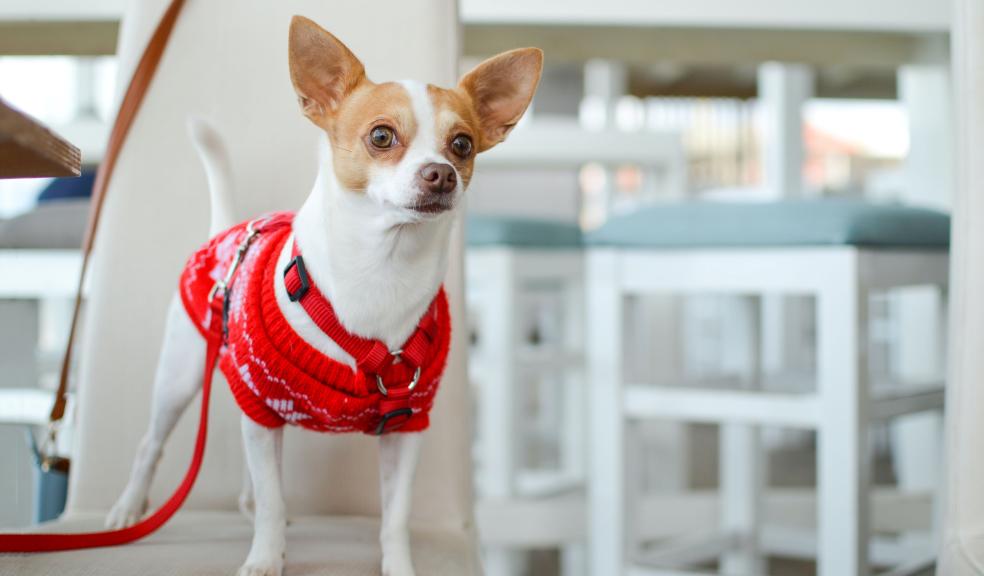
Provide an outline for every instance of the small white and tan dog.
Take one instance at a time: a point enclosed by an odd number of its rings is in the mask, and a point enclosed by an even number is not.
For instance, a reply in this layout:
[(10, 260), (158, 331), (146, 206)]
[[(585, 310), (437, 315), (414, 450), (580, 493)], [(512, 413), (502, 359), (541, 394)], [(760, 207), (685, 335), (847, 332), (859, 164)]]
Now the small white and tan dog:
[[(534, 48), (512, 50), (481, 63), (451, 90), (412, 81), (374, 83), (366, 77), (362, 63), (339, 40), (307, 18), (294, 17), (290, 26), (289, 59), (291, 77), (304, 115), (327, 134), (318, 179), (293, 222), (293, 236), (303, 248), (308, 275), (333, 305), (339, 320), (351, 333), (384, 342), (392, 351), (408, 338), (440, 288), (447, 267), (449, 235), (460, 200), (471, 179), (475, 155), (501, 143), (526, 110), (538, 85), (542, 67), (542, 51)], [(131, 526), (146, 512), (148, 492), (165, 440), (202, 384), (206, 344), (176, 297), (171, 305), (153, 391), (150, 425), (139, 447), (128, 484), (106, 520), (109, 527)], [(238, 573), (243, 576), (280, 576), (285, 565), (286, 513), (281, 488), (280, 461), (282, 429), (262, 427), (243, 415), (242, 432), (255, 505), (254, 534), (248, 557)], [(380, 436), (381, 529), (382, 573), (388, 576), (414, 575), (408, 533), (411, 487), (421, 441), (419, 432)], [(199, 122), (192, 131), (210, 179), (212, 235), (232, 226), (231, 177), (224, 147), (214, 132)], [(278, 306), (296, 334), (323, 354), (354, 367), (354, 361), (289, 298), (283, 283), (274, 286)], [(285, 245), (277, 267), (282, 270), (291, 259), (290, 246)]]

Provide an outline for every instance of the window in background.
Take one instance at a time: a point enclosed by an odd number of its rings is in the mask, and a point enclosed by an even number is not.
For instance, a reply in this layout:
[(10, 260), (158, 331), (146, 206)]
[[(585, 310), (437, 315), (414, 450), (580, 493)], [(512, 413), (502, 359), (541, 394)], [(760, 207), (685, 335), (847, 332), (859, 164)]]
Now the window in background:
[(900, 102), (893, 100), (851, 100), (813, 99), (804, 108), (804, 180), (807, 191), (823, 195), (849, 195), (873, 197), (896, 196), (903, 187), (902, 165), (909, 150), (909, 130), (907, 112)]

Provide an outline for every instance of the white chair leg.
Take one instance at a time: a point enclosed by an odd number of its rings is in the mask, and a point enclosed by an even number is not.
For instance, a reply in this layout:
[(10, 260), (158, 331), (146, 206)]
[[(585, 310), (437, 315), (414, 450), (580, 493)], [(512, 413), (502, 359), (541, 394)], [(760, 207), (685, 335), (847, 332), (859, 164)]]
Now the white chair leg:
[(619, 288), (618, 257), (612, 250), (597, 250), (588, 253), (586, 279), (588, 336), (587, 340), (588, 356), (589, 425), (591, 432), (588, 443), (589, 448), (588, 519), (589, 573), (598, 576), (622, 576), (625, 571), (626, 516), (624, 499), (625, 483), (624, 430), (622, 380), (622, 295)]
[[(901, 417), (892, 424), (892, 449), (899, 488), (904, 491), (929, 493), (934, 496), (934, 514), (929, 531), (906, 533), (904, 541), (913, 554), (909, 561), (924, 557), (928, 552), (936, 550), (939, 543), (940, 497), (942, 486), (943, 418), (941, 412), (928, 412)], [(905, 360), (899, 368), (903, 380), (932, 379), (942, 374), (945, 357), (946, 305), (945, 290), (934, 294), (918, 294), (923, 299), (906, 301), (910, 308), (902, 310), (911, 316), (903, 326), (900, 356)], [(925, 326), (935, 324), (936, 331), (925, 330)]]
[(820, 399), (821, 422), (818, 431), (818, 500), (819, 530), (818, 576), (866, 576), (868, 572), (869, 502), (870, 457), (868, 441), (867, 332), (867, 290), (858, 285), (857, 260), (853, 256), (836, 270), (837, 277), (817, 296), (818, 322), (818, 392)]
[(760, 544), (762, 477), (760, 431), (756, 426), (744, 424), (721, 424), (720, 465), (721, 528), (726, 532), (738, 536), (736, 547), (722, 556), (721, 573), (731, 575), (756, 575), (765, 573)]
[[(765, 573), (765, 564), (760, 545), (762, 518), (762, 497), (765, 483), (764, 466), (760, 427), (748, 424), (721, 423), (720, 432), (720, 479), (721, 527), (726, 533), (738, 535), (737, 546), (721, 557), (721, 573), (729, 575), (756, 575)], [(746, 299), (747, 308), (744, 317), (748, 324), (746, 332), (751, 342), (748, 359), (747, 376), (749, 386), (753, 389), (760, 389), (762, 379), (761, 334), (760, 309), (758, 300)]]
[[(564, 383), (564, 407), (561, 452), (562, 466), (566, 476), (582, 480), (585, 476), (585, 444), (587, 433), (586, 427), (587, 421), (585, 395), (586, 395), (583, 365), (577, 365), (567, 372)], [(585, 332), (584, 327), (584, 302), (583, 271), (579, 265), (573, 275), (565, 280), (564, 299), (564, 328), (565, 336), (564, 347), (565, 351), (583, 357)], [(561, 551), (561, 576), (587, 576), (587, 552), (585, 543), (577, 543), (564, 546)]]
[[(487, 357), (496, 359), (486, 365), (480, 389), (481, 399), (479, 421), (480, 426), (482, 475), (481, 482), (484, 497), (492, 499), (507, 499), (514, 495), (518, 463), (519, 431), (515, 424), (520, 421), (517, 394), (515, 351), (520, 336), (515, 314), (520, 297), (514, 272), (513, 254), (502, 252), (486, 262), (495, 270), (488, 277), (489, 282), (496, 282), (497, 286), (489, 286), (487, 309), (490, 313), (483, 315), (483, 328), (480, 332)], [(519, 572), (521, 558), (516, 552), (505, 549), (485, 548), (485, 571), (488, 576), (516, 576)]]
[[(905, 416), (892, 424), (892, 448), (898, 487), (905, 492), (917, 492), (935, 494), (940, 481), (940, 471), (943, 465), (942, 456), (943, 441), (942, 434), (942, 415), (936, 411)], [(906, 533), (906, 542), (911, 544), (912, 551), (918, 556), (933, 548), (931, 532)]]
[(587, 576), (587, 559), (586, 546), (583, 544), (571, 544), (562, 548), (561, 553), (561, 569), (560, 574), (563, 576)]

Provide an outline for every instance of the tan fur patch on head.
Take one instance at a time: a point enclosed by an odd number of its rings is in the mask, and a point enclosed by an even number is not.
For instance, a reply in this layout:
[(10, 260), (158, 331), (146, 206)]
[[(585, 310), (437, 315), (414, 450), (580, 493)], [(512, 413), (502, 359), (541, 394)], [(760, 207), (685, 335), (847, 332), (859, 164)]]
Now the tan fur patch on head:
[[(368, 184), (372, 167), (383, 165), (394, 165), (399, 163), (417, 132), (417, 127), (409, 94), (400, 84), (392, 83), (375, 84), (367, 80), (355, 89), (341, 104), (336, 116), (322, 126), (329, 135), (332, 148), (335, 174), (341, 185), (351, 191), (364, 191)], [(369, 138), (372, 131), (379, 126), (391, 129), (395, 136), (393, 144), (384, 150), (374, 147)]]
[[(469, 95), (460, 89), (446, 89), (428, 84), (427, 89), (429, 97), (433, 106), (435, 123), (434, 129), (438, 143), (438, 152), (442, 153), (454, 166), (458, 172), (464, 187), (468, 187), (473, 171), (475, 155), (479, 150), (481, 134), (481, 125)], [(453, 140), (459, 136), (466, 136), (472, 144), (470, 153), (466, 156), (457, 155), (452, 147)]]

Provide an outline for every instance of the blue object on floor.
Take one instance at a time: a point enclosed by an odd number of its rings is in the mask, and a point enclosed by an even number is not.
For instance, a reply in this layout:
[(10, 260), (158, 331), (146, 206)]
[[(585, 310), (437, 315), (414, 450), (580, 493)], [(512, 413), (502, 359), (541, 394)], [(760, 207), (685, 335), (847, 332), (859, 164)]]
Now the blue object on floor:
[(653, 205), (625, 215), (613, 217), (601, 228), (585, 235), (586, 244), (608, 246), (662, 248), (803, 246), (846, 245), (891, 248), (914, 248), (945, 249), (949, 246), (950, 216), (939, 211), (893, 203), (880, 203), (861, 200), (827, 198), (754, 203), (698, 201)]
[(33, 471), (34, 483), (33, 514), (33, 523), (37, 524), (56, 519), (61, 515), (64, 510), (67, 498), (68, 484), (68, 472), (54, 468), (42, 466), (43, 459), (34, 436), (28, 428), (27, 434), (34, 461)]
[(493, 246), (506, 246), (536, 248), (575, 248), (581, 246), (582, 241), (580, 228), (576, 224), (558, 221), (505, 216), (476, 216), (468, 216), (466, 227), (466, 239), (468, 247)]

